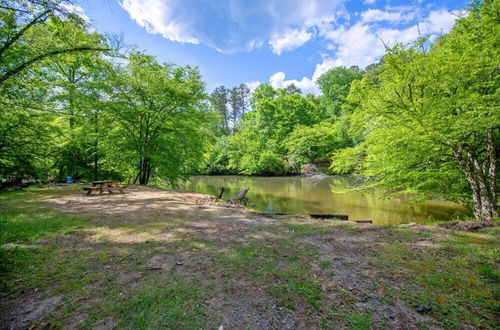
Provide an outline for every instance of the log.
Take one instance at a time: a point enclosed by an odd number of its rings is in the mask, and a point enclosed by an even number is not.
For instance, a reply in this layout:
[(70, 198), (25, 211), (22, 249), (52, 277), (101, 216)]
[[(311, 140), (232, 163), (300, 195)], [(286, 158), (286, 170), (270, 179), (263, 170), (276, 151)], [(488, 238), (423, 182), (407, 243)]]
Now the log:
[(372, 220), (353, 220), (354, 222), (359, 223), (373, 223)]
[(268, 216), (285, 215), (292, 215), (295, 213), (285, 212), (272, 212), (254, 211), (250, 211), (250, 213), (263, 216)]
[(338, 219), (343, 221), (347, 221), (348, 219), (348, 215), (340, 214), (326, 214), (312, 213), (308, 215), (311, 216), (309, 217), (320, 219), (328, 219), (333, 218)]

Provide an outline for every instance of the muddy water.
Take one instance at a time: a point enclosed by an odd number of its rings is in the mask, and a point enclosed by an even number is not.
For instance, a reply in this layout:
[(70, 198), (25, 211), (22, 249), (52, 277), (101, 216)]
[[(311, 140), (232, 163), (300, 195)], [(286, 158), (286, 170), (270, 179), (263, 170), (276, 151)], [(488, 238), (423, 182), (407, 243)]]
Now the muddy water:
[(255, 177), (233, 176), (193, 176), (190, 181), (180, 187), (184, 189), (213, 195), (217, 195), (221, 187), (227, 188), (222, 198), (229, 198), (245, 188), (250, 188), (247, 196), (250, 201), (248, 206), (252, 209), (260, 211), (290, 212), (297, 213), (324, 213), (347, 214), (350, 220), (371, 220), (379, 224), (393, 224), (413, 222), (423, 223), (432, 221), (453, 219), (467, 214), (459, 205), (437, 200), (415, 205), (409, 196), (402, 196), (388, 200), (383, 198), (383, 192), (379, 190), (374, 190), (366, 194), (346, 190), (354, 185), (356, 178), (343, 176), (332, 176), (323, 178), (291, 177)]

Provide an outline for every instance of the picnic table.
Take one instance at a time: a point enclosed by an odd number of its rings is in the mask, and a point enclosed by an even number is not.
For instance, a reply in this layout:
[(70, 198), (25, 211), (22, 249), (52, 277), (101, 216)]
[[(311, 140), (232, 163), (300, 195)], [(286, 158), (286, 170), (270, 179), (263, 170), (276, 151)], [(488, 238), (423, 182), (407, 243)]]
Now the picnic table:
[(125, 189), (128, 187), (126, 186), (121, 185), (119, 181), (113, 180), (104, 180), (102, 181), (93, 181), (91, 187), (83, 187), (83, 191), (87, 191), (87, 195), (89, 195), (94, 191), (99, 191), (99, 195), (103, 194), (104, 190), (106, 190), (111, 194), (113, 193), (113, 189), (118, 189), (119, 192), (123, 194)]

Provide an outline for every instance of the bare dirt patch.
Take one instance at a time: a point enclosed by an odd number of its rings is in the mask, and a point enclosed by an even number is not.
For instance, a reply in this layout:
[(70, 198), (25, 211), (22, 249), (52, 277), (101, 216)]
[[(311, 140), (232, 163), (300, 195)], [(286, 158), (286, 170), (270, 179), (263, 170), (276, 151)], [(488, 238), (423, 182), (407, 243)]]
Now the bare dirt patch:
[(460, 221), (458, 222), (444, 223), (439, 226), (449, 229), (464, 231), (473, 232), (486, 228), (493, 227), (496, 225), (495, 222), (489, 221)]

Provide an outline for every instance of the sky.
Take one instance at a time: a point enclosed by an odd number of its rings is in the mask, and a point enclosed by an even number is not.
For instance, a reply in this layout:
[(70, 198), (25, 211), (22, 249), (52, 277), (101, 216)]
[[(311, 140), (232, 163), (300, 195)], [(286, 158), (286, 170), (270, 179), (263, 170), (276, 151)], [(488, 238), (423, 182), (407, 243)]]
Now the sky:
[(469, 1), (462, 0), (204, 0), (75, 0), (73, 9), (90, 20), (92, 26), (99, 32), (109, 34), (122, 34), (125, 42), (157, 57), (159, 61), (198, 67), (210, 93), (219, 84), (229, 88), (246, 82), (252, 89), (260, 83), (269, 83), (279, 89), (293, 82), (305, 92), (319, 94), (319, 90), (315, 82), (320, 75), (333, 67), (357, 65), (361, 68), (378, 61), (384, 53), (384, 43), (390, 46), (398, 42), (409, 43), (420, 35), (428, 35), (433, 40), (442, 33), (448, 32)]

